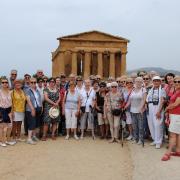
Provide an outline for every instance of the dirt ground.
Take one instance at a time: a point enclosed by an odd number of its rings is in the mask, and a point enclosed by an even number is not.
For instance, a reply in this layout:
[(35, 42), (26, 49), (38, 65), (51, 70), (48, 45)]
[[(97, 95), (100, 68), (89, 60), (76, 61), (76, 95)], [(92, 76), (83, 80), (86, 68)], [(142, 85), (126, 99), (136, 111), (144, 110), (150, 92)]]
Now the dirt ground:
[(125, 144), (123, 149), (120, 144), (115, 143), (110, 145), (106, 140), (98, 140), (100, 139), (93, 140), (89, 137), (87, 137), (83, 140), (75, 141), (77, 140), (71, 139), (68, 141), (61, 137), (55, 141), (49, 140), (45, 142), (40, 141), (37, 145), (30, 145), (23, 142), (18, 143), (13, 147), (8, 146), (7, 148), (0, 147), (0, 180), (51, 180), (49, 179), (58, 180), (77, 180), (131, 180), (133, 173), (133, 162), (131, 158), (131, 154), (129, 148), (127, 144)]

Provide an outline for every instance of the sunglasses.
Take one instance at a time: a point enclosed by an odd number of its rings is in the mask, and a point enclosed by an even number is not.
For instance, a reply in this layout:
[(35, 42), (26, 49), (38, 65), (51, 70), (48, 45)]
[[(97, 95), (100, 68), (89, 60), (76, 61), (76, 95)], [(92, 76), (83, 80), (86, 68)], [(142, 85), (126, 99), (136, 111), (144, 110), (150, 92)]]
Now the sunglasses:
[(75, 80), (78, 81), (83, 81), (81, 80)]
[(34, 81), (32, 81), (31, 84), (36, 84), (36, 82)]
[(121, 83), (121, 81), (116, 81), (117, 83)]
[(143, 78), (143, 80), (149, 80), (149, 78)]
[(117, 88), (117, 86), (111, 86), (111, 88)]
[(4, 84), (8, 84), (8, 82), (6, 81), (0, 83)]
[(180, 83), (180, 81), (174, 81), (174, 83)]
[(126, 84), (133, 84), (133, 82), (126, 82)]
[(10, 75), (18, 75), (14, 73), (13, 73)]
[(48, 80), (44, 80), (42, 81), (46, 83), (47, 81)]

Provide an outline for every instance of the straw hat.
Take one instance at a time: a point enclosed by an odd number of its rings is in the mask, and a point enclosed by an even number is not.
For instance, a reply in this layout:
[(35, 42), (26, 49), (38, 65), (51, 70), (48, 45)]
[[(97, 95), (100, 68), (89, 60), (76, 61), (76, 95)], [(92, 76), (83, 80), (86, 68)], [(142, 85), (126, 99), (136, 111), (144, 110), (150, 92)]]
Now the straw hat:
[(59, 109), (55, 107), (51, 107), (49, 111), (49, 116), (53, 119), (57, 118), (58, 117), (60, 113)]

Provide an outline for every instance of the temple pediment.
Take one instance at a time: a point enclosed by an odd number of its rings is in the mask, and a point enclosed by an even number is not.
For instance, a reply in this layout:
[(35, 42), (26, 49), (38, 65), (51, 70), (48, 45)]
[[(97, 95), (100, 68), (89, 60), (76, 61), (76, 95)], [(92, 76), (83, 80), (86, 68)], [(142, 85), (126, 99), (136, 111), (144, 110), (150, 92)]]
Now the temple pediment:
[(89, 32), (85, 32), (71, 35), (65, 36), (58, 38), (58, 40), (64, 40), (62, 39), (69, 40), (86, 40), (86, 41), (90, 40), (91, 42), (91, 40), (95, 41), (93, 40), (100, 41), (120, 41), (129, 42), (129, 40), (122, 37), (116, 36), (102, 32), (98, 31), (87, 31)]

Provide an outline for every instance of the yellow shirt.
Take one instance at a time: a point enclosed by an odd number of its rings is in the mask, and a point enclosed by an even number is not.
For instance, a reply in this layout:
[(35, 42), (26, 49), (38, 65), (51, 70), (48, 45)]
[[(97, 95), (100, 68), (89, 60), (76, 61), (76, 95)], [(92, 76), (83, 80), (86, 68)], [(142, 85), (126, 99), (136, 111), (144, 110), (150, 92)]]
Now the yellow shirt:
[(15, 90), (13, 90), (11, 95), (12, 99), (12, 108), (14, 112), (25, 112), (26, 97), (25, 93), (21, 90), (20, 93)]

